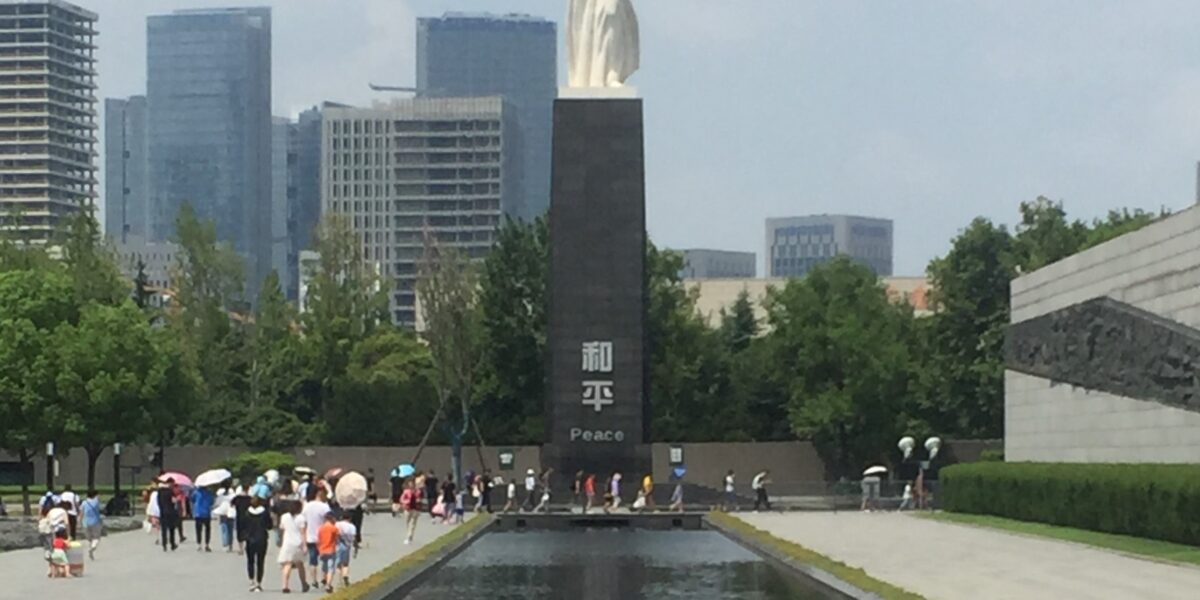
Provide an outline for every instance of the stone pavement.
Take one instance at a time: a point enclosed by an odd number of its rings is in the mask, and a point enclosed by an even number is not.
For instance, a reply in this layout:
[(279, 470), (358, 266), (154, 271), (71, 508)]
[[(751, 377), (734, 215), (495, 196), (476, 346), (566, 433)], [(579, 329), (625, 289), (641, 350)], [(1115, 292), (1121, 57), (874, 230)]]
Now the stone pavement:
[(927, 520), (905, 514), (844, 512), (838, 513), (737, 513), (739, 517), (758, 528), (865, 571), (872, 576), (934, 600), (1013, 600), (1054, 599), (1121, 600), (1144, 599), (1164, 600), (1200, 598), (1200, 568), (1164, 564), (1081, 545), (1007, 533), (976, 527)]
[[(214, 553), (196, 552), (191, 522), (186, 522), (188, 541), (173, 553), (165, 553), (155, 544), (153, 537), (140, 531), (105, 537), (97, 551), (97, 560), (87, 562), (84, 578), (47, 580), (45, 563), (41, 549), (0, 553), (0, 597), (16, 599), (53, 597), (95, 600), (127, 600), (131, 598), (163, 597), (173, 600), (210, 600), (249, 596), (245, 557), (219, 551), (219, 534), (214, 524)], [(408, 546), (403, 544), (404, 520), (384, 513), (367, 516), (364, 526), (364, 547), (351, 564), (351, 582), (363, 579), (448, 532), (453, 527), (432, 524), (427, 516), (421, 518), (414, 543)], [(281, 583), (276, 550), (273, 546), (268, 550), (263, 588), (267, 594), (279, 595)], [(299, 583), (293, 574), (292, 592), (299, 592)]]

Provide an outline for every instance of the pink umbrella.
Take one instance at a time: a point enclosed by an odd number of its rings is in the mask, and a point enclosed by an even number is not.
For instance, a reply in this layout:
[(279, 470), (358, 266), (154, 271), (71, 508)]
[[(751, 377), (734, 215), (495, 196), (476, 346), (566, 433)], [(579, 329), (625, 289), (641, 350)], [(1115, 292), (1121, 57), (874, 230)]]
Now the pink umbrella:
[(165, 482), (169, 479), (173, 479), (175, 483), (181, 487), (189, 488), (194, 487), (191, 478), (184, 474), (176, 472), (167, 472), (160, 475), (157, 479), (158, 481)]

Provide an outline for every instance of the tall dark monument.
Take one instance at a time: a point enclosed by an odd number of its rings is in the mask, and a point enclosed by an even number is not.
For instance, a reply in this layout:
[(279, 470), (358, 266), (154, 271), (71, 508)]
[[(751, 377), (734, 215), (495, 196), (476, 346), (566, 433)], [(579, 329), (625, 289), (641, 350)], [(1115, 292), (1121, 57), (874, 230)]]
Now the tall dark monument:
[(649, 376), (646, 331), (647, 298), (645, 264), (646, 243), (642, 103), (641, 99), (557, 99), (554, 109), (551, 218), (551, 268), (548, 355), (547, 441), (542, 453), (547, 466), (565, 475), (581, 470), (597, 473), (600, 478), (619, 470), (631, 485), (651, 469), (649, 438)]

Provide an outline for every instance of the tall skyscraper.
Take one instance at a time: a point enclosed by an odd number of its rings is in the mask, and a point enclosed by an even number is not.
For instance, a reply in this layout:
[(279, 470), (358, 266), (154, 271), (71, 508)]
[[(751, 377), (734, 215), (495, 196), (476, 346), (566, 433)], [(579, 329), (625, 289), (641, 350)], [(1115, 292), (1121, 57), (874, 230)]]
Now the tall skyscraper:
[(96, 112), (95, 27), (97, 15), (80, 7), (60, 0), (29, 1), (0, 0), (0, 228), (17, 228), (25, 239), (41, 243), (51, 241), (65, 217), (95, 203)]
[(146, 129), (147, 105), (145, 96), (133, 96), (127, 99), (105, 98), (104, 134), (105, 154), (104, 182), (105, 230), (110, 239), (123, 243), (131, 236), (143, 238), (147, 235), (148, 221), (148, 210), (147, 133)]
[(814, 267), (829, 261), (837, 255), (846, 255), (867, 266), (880, 276), (891, 276), (893, 272), (893, 224), (891, 220), (843, 215), (815, 215), (799, 217), (767, 219), (766, 224), (766, 242), (767, 272), (769, 277), (803, 277)]
[(298, 255), (293, 255), (290, 231), (296, 191), (288, 186), (289, 176), (296, 159), (291, 151), (290, 143), (295, 124), (287, 117), (274, 117), (272, 123), (272, 158), (271, 173), (272, 177), (271, 224), (271, 269), (277, 273), (282, 291), (286, 297), (292, 285), (290, 263), (295, 263), (298, 259)]
[(508, 104), (499, 98), (422, 98), (399, 100), (369, 108), (326, 107), (322, 112), (321, 210), (344, 215), (362, 238), (365, 258), (377, 265), (389, 280), (391, 307), (395, 323), (410, 327), (417, 325), (416, 285), (419, 264), (424, 255), (426, 233), (434, 237), (438, 244), (456, 247), (472, 258), (483, 258), (491, 248), (504, 214), (513, 215), (514, 197), (522, 175), (520, 146), (512, 143), (516, 126)]
[(422, 97), (442, 97), (501, 96), (515, 108), (518, 130), (524, 150), (524, 178), (518, 214), (526, 218), (541, 217), (549, 208), (553, 103), (557, 95), (557, 38), (555, 22), (526, 15), (506, 15), (447, 13), (441, 18), (419, 18), (417, 30), (417, 86)]
[(169, 239), (175, 234), (174, 222), (182, 204), (190, 202), (201, 218), (214, 220), (219, 240), (229, 242), (246, 261), (247, 297), (254, 297), (271, 264), (272, 117), (271, 112), (271, 13), (269, 8), (192, 9), (147, 18), (148, 55), (147, 93), (148, 109), (151, 242)]

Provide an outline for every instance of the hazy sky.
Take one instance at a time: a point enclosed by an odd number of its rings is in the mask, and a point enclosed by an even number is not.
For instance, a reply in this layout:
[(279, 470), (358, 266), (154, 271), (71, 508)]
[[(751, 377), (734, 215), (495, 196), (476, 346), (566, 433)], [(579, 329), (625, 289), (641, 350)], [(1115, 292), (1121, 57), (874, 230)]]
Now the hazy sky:
[[(1192, 1), (1012, 0), (974, 1), (634, 0), (641, 19), (643, 68), (632, 80), (645, 98), (649, 227), (657, 244), (673, 247), (708, 247), (756, 251), (762, 259), (765, 217), (842, 211), (895, 219), (896, 274), (921, 274), (929, 259), (945, 252), (953, 235), (979, 214), (1011, 224), (1019, 202), (1043, 195), (1064, 201), (1070, 214), (1091, 218), (1119, 206), (1181, 209), (1193, 201), (1200, 146), (1200, 3)], [(366, 82), (413, 84), (415, 18), (455, 10), (531, 13), (562, 21), (567, 0), (274, 0), (248, 4), (273, 6), (275, 114), (291, 114), (324, 100), (366, 104), (374, 97)], [(243, 5), (235, 0), (73, 0), (100, 14), (100, 96), (145, 93), (145, 15), (192, 7)]]

